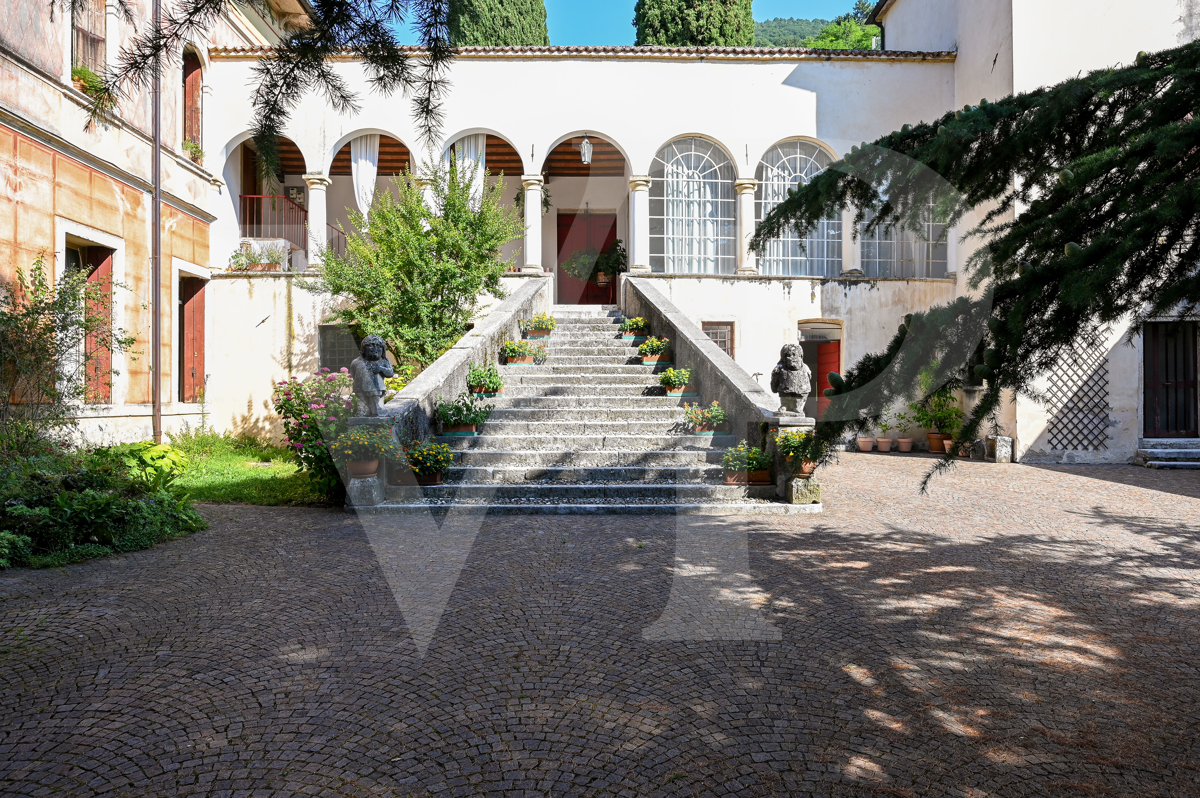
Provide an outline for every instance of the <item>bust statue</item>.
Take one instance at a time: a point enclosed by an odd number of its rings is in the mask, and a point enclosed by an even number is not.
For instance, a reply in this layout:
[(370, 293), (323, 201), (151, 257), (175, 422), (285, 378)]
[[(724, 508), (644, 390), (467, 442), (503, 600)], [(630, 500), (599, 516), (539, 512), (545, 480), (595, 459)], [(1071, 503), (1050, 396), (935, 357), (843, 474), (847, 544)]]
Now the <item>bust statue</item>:
[(779, 361), (771, 373), (771, 390), (779, 394), (781, 399), (780, 413), (804, 415), (804, 405), (809, 395), (811, 387), (811, 370), (804, 364), (802, 348), (797, 344), (786, 344), (781, 349)]
[(376, 335), (369, 335), (363, 341), (361, 347), (361, 356), (352, 362), (349, 370), (353, 380), (352, 389), (357, 401), (357, 416), (362, 417), (376, 417), (380, 415), (380, 403), (385, 390), (384, 379), (394, 376), (394, 371), (386, 356), (386, 346), (382, 338)]

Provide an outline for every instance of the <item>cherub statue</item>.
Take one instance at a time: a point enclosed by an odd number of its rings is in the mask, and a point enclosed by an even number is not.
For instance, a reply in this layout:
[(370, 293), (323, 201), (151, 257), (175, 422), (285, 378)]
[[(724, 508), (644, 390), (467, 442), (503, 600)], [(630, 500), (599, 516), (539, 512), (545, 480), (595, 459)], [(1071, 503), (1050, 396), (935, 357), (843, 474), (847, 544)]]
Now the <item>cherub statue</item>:
[(386, 388), (384, 379), (394, 376), (394, 371), (386, 356), (386, 346), (382, 338), (376, 335), (370, 335), (363, 339), (361, 347), (361, 356), (352, 362), (349, 369), (353, 379), (352, 389), (357, 401), (357, 415), (361, 417), (376, 417), (380, 415), (381, 400)]
[(804, 406), (811, 389), (811, 372), (804, 362), (802, 348), (796, 344), (786, 344), (781, 349), (779, 362), (771, 373), (771, 390), (779, 394), (781, 399), (780, 413), (804, 415)]

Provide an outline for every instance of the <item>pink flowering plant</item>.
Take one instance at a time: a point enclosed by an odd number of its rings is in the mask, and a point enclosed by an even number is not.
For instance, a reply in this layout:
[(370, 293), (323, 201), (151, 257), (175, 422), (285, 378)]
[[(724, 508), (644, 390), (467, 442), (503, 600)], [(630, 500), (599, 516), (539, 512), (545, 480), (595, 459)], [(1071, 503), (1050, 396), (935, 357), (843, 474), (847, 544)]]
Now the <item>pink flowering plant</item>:
[(273, 396), (274, 410), (282, 417), (285, 435), (285, 444), (293, 450), (300, 465), (312, 481), (315, 488), (334, 500), (343, 488), (337, 465), (330, 453), (329, 445), (348, 430), (354, 400), (351, 394), (352, 378), (345, 367), (336, 373), (324, 368), (303, 380), (293, 377), (277, 384)]

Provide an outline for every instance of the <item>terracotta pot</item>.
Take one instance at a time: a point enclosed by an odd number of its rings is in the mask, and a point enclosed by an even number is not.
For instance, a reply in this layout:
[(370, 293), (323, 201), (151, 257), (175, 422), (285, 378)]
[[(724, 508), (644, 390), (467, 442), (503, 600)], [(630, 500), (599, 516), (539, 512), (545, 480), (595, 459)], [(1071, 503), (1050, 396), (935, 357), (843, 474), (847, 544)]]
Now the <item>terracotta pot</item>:
[(944, 443), (944, 451), (948, 454), (956, 454), (960, 457), (969, 457), (969, 444), (964, 444), (955, 449), (953, 440), (948, 438)]
[(658, 355), (641, 355), (642, 364), (661, 363), (670, 363), (670, 356), (667, 354), (660, 354)]
[(811, 477), (815, 471), (817, 466), (817, 462), (806, 458), (802, 461), (799, 471), (792, 470), (791, 464), (794, 458), (794, 455), (786, 455), (786, 461), (788, 464), (790, 473), (796, 478), (807, 479)]
[(279, 263), (261, 262), (256, 263), (247, 263), (244, 270), (246, 271), (265, 272), (276, 272), (281, 271), (281, 267)]
[(548, 330), (531, 330), (526, 331), (525, 338), (547, 338), (551, 336), (552, 331)]
[(73, 88), (77, 91), (84, 93), (84, 84), (82, 80), (78, 79), (73, 79), (72, 82)]
[(469, 386), (469, 392), (472, 394), (478, 395), (489, 398), (501, 395), (505, 392), (503, 386), (496, 392), (488, 392), (484, 386)]
[(870, 452), (874, 449), (875, 438), (858, 437), (857, 442), (858, 448), (860, 452)]
[(393, 461), (389, 461), (387, 470), (388, 478), (388, 485), (395, 486), (401, 486), (405, 484), (405, 477), (413, 473), (407, 463), (398, 463)]
[(374, 460), (352, 460), (347, 463), (347, 469), (352, 479), (373, 478), (377, 473), (379, 468), (380, 460), (375, 458)]
[(725, 484), (730, 485), (766, 485), (770, 484), (769, 470), (764, 469), (751, 472), (745, 472), (725, 471), (724, 476)]
[(942, 442), (950, 437), (939, 433), (932, 433), (928, 433), (929, 452), (936, 454), (945, 452), (944, 443)]
[(443, 435), (452, 436), (472, 436), (476, 434), (476, 426), (472, 424), (462, 424), (458, 425), (453, 425), (445, 426), (443, 430)]
[(890, 452), (893, 444), (893, 439), (889, 438), (876, 438), (877, 450), (880, 452)]
[(611, 276), (606, 273), (601, 273), (596, 276), (596, 284), (599, 286), (607, 286), (611, 281)]
[(643, 341), (649, 336), (647, 334), (637, 333), (639, 334), (629, 333), (622, 333), (621, 340), (636, 341), (640, 340)]
[(526, 357), (506, 358), (506, 362), (508, 365), (519, 364), (534, 364), (534, 356), (524, 356)]
[(676, 397), (693, 395), (690, 384), (678, 387), (666, 387), (666, 392), (668, 396)]
[(912, 451), (914, 439), (910, 438), (899, 438), (897, 442), (899, 452), (904, 453), (908, 453)]
[(423, 486), (430, 486), (442, 484), (442, 480), (443, 474), (441, 472), (431, 475), (424, 475), (416, 474), (416, 480), (418, 485)]
[(694, 434), (699, 435), (706, 435), (710, 436), (715, 434), (715, 429), (713, 425), (709, 424), (701, 424), (699, 425), (695, 425), (694, 430)]

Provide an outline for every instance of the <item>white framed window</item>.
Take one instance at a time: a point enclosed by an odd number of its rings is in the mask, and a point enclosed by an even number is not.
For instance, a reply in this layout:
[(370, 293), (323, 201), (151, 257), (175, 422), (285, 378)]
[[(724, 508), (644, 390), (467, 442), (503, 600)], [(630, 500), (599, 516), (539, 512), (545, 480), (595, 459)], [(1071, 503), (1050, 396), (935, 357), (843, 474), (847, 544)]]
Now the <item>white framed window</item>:
[(895, 225), (868, 233), (864, 232), (868, 218), (860, 230), (861, 244), (861, 267), (866, 277), (885, 278), (939, 278), (948, 275), (948, 230), (943, 221), (938, 218), (931, 204), (919, 220), (917, 229)]
[[(757, 259), (760, 272), (766, 275), (836, 277), (842, 272), (842, 219), (839, 215), (823, 220), (803, 239), (790, 230), (782, 236), (767, 242)], [(756, 222), (760, 222), (775, 207), (787, 199), (789, 190), (808, 183), (835, 159), (815, 144), (800, 140), (790, 140), (775, 145), (763, 157), (758, 166), (756, 175), (757, 183), (755, 203)]]
[(658, 152), (650, 171), (650, 263), (653, 273), (733, 274), (736, 269), (736, 205), (734, 185), (735, 170), (728, 156), (715, 143), (700, 138), (691, 137), (675, 140)]

